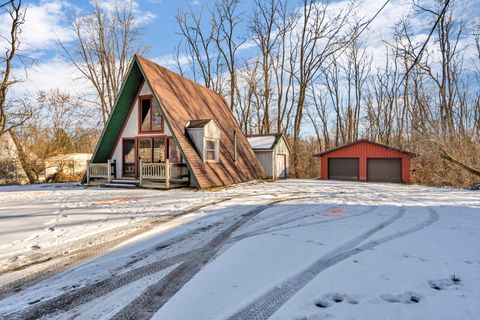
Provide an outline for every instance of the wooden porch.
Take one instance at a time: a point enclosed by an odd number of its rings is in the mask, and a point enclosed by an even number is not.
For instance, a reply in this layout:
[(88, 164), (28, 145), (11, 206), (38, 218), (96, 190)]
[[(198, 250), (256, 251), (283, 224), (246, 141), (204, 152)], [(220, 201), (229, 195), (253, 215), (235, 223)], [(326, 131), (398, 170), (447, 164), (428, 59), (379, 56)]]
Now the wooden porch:
[(114, 162), (109, 160), (107, 163), (89, 163), (86, 173), (86, 181), (87, 185), (95, 186), (118, 187), (134, 187), (149, 188), (166, 189), (186, 187), (190, 186), (189, 171), (187, 165), (182, 163), (171, 163), (167, 160), (163, 163), (143, 163), (140, 159), (138, 165), (138, 179), (134, 178), (117, 178)]

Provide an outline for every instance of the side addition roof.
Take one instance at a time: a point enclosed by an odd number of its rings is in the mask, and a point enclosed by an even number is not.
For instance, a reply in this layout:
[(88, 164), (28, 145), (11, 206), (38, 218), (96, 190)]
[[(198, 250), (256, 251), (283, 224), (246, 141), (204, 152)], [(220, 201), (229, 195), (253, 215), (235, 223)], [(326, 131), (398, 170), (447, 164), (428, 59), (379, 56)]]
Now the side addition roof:
[(313, 156), (318, 157), (320, 157), (324, 155), (335, 151), (341, 149), (349, 147), (363, 142), (366, 143), (393, 150), (402, 153), (410, 155), (410, 156), (415, 158), (416, 154), (402, 149), (383, 144), (376, 142), (371, 141), (367, 139), (361, 139), (354, 142), (343, 145), (323, 151), (319, 153), (313, 155)]
[[(259, 134), (247, 135), (247, 139), (251, 146), (253, 150), (273, 150), (278, 143), (283, 137), (284, 139), (284, 134), (282, 133), (279, 133), (275, 134)], [(287, 142), (285, 141), (286, 144), (289, 151), (290, 151), (289, 147)]]
[(199, 120), (193, 120), (189, 121), (188, 126), (186, 127), (191, 128), (201, 128), (206, 126), (212, 119), (201, 119)]

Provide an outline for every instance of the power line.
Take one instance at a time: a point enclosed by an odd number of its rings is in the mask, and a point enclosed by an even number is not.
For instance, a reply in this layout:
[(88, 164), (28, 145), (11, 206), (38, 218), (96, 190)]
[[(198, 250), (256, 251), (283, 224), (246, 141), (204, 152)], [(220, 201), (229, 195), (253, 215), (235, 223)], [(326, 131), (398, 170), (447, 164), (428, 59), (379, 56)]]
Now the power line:
[(440, 20), (445, 13), (450, 3), (450, 0), (446, 0), (444, 6), (442, 10), (438, 15), (438, 17), (433, 26), (425, 42), (420, 50), (419, 54), (416, 57), (412, 64), (407, 70), (399, 83), (398, 87), (397, 87), (396, 91), (398, 90), (401, 84), (405, 79), (409, 73), (413, 68), (419, 61), (422, 55), (423, 51), (424, 51)]
[[(358, 39), (358, 38), (363, 32), (373, 21), (373, 20), (377, 18), (377, 17), (390, 1), (391, 0), (387, 0), (382, 6), (372, 17), (369, 21), (365, 23), (359, 32), (351, 39), (348, 42), (340, 52), (338, 55), (339, 56), (344, 53), (344, 52), (348, 47), (348, 46), (356, 40)], [(334, 57), (334, 59), (325, 69), (329, 68), (334, 62), (336, 60)]]
[(14, 0), (9, 0), (11, 1), (8, 1), (5, 3), (1, 5), (0, 4), (0, 8), (1, 8), (9, 4), (13, 3)]

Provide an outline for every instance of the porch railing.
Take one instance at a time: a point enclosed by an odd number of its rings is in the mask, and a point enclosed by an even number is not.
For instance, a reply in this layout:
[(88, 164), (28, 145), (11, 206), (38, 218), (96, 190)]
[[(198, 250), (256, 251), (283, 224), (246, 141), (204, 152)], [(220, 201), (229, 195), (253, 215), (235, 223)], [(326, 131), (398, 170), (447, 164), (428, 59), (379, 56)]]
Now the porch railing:
[(141, 163), (140, 168), (141, 168), (141, 172), (140, 174), (143, 179), (165, 179), (167, 176), (166, 168), (165, 164), (161, 163)]
[[(168, 190), (172, 181), (170, 180), (182, 180), (189, 177), (189, 172), (186, 164), (169, 163), (169, 159), (164, 162), (166, 163), (143, 163), (140, 158), (139, 163), (139, 182), (140, 186), (143, 186), (144, 181), (160, 180), (165, 181), (165, 186)], [(106, 163), (89, 163), (87, 169), (87, 184), (89, 184), (91, 179), (106, 179), (110, 183), (115, 176), (115, 162), (110, 160)]]
[(88, 163), (86, 172), (87, 180), (87, 184), (89, 184), (91, 178), (98, 178), (107, 179), (110, 184), (114, 172), (111, 165), (115, 163), (108, 159), (107, 163)]
[(189, 176), (189, 172), (186, 164), (172, 164), (167, 160), (163, 163), (143, 163), (140, 159), (139, 164), (139, 172), (140, 186), (144, 186), (143, 185), (144, 180), (165, 180), (166, 188), (169, 188), (172, 179), (182, 179)]

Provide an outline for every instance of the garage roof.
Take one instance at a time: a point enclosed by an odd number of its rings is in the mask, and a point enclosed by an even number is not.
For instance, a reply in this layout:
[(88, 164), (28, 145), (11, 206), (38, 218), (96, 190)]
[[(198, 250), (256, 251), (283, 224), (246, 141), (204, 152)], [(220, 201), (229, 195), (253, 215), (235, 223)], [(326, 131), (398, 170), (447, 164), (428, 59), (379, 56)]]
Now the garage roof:
[[(284, 135), (283, 133), (278, 133), (274, 134), (261, 134), (247, 135), (247, 139), (251, 146), (253, 150), (273, 150), (277, 144)], [(287, 148), (289, 148), (288, 145), (287, 143)]]
[(416, 154), (402, 149), (383, 144), (376, 142), (371, 141), (367, 139), (361, 139), (354, 142), (340, 146), (326, 150), (322, 152), (313, 155), (313, 156), (318, 157), (322, 156), (324, 155), (335, 151), (341, 149), (364, 142), (375, 145), (385, 148), (393, 150), (410, 155), (410, 156), (415, 158)]

